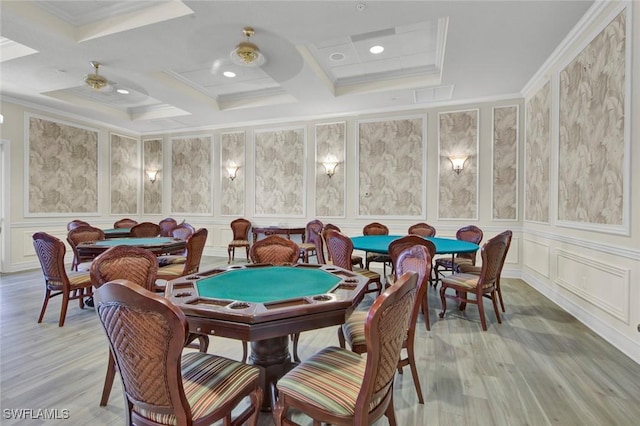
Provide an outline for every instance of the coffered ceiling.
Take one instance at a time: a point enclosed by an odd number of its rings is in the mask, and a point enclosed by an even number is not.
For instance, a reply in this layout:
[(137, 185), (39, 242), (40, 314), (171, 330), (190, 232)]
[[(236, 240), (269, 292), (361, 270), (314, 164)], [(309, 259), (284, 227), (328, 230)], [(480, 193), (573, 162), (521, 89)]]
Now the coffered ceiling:
[[(3, 99), (51, 108), (141, 133), (233, 126), (238, 124), (259, 123), (418, 108), (516, 96), (594, 2), (590, 1), (229, 1), (89, 1), (1, 1), (0, 6), (0, 94)], [(247, 41), (242, 28), (251, 27), (256, 31), (248, 40), (257, 46), (266, 60), (261, 66), (243, 66), (233, 62), (230, 53), (240, 41)], [(89, 61), (101, 62), (99, 73), (108, 79), (107, 87), (93, 90), (82, 81), (84, 76), (95, 71)], [(384, 48), (379, 54), (369, 51), (374, 45)]]

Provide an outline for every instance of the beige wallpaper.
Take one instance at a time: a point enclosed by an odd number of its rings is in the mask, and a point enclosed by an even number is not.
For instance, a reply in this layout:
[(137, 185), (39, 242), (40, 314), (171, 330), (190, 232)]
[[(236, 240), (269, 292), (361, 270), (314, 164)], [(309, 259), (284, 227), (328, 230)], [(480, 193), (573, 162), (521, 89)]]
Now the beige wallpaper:
[(212, 145), (210, 136), (200, 136), (202, 137), (178, 138), (171, 139), (171, 160), (172, 164), (171, 185), (171, 212), (176, 213), (212, 214)]
[[(344, 122), (317, 124), (315, 130), (316, 152), (316, 167), (315, 171), (316, 185), (316, 215), (322, 217), (345, 217), (345, 157), (346, 123)], [(336, 161), (339, 163), (335, 170), (334, 174), (331, 178), (326, 174), (326, 170), (322, 163), (324, 161)]]
[(138, 146), (138, 142), (136, 139), (116, 134), (111, 134), (110, 153), (110, 188), (111, 214), (138, 214), (138, 184), (140, 177), (140, 166)]
[(270, 130), (260, 130), (255, 132), (255, 215), (261, 215), (301, 216), (305, 214), (304, 204), (305, 142), (305, 128)]
[[(222, 133), (220, 136), (220, 144), (221, 154), (220, 158), (221, 176), (221, 215), (244, 216), (245, 182), (246, 169), (245, 152), (245, 131), (238, 132)], [(226, 167), (230, 165), (240, 166), (233, 181), (230, 179)]]
[(492, 213), (494, 220), (517, 220), (517, 192), (518, 170), (518, 105), (493, 108), (493, 169), (492, 192), (493, 196)]
[(619, 225), (623, 223), (625, 131), (625, 41), (626, 15), (623, 11), (570, 63), (560, 72), (559, 133), (558, 219), (566, 221)]
[(362, 121), (358, 123), (358, 154), (359, 216), (425, 216), (423, 199), (425, 195), (424, 186), (424, 126), (422, 117), (404, 119), (375, 121)]
[(99, 134), (98, 130), (27, 115), (28, 123), (28, 192), (28, 212), (36, 214), (47, 213), (98, 213), (98, 192), (97, 188), (98, 170), (98, 144)]
[[(438, 117), (439, 129), (439, 209), (438, 214), (440, 219), (477, 219), (477, 200), (478, 184), (477, 180), (478, 150), (478, 120), (479, 110), (472, 110), (440, 113)], [(467, 156), (462, 173), (456, 174), (453, 170), (449, 156)]]
[[(158, 214), (162, 213), (162, 199), (163, 173), (162, 168), (163, 162), (162, 139), (143, 140), (143, 165), (142, 176), (144, 192), (143, 209), (144, 213), (149, 214)], [(145, 171), (149, 169), (159, 170), (155, 182), (151, 182)]]
[(548, 82), (526, 103), (526, 131), (525, 154), (525, 219), (531, 221), (548, 222), (549, 218), (549, 156), (550, 134), (550, 106), (549, 99), (550, 83)]

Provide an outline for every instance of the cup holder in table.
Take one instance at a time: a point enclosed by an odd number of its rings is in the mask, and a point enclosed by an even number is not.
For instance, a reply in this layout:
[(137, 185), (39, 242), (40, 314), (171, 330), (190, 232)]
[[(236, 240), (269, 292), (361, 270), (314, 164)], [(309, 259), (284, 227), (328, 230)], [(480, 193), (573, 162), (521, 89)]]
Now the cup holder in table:
[(346, 283), (358, 283), (358, 279), (356, 278), (347, 278), (343, 281)]
[(322, 294), (324, 295), (317, 295), (312, 297), (313, 300), (318, 301), (328, 301), (333, 299), (330, 295), (326, 295)]
[(228, 308), (236, 310), (245, 309), (249, 308), (251, 306), (249, 303), (243, 302), (236, 302), (228, 306), (230, 307)]
[(173, 294), (173, 297), (178, 298), (180, 298), (192, 296), (192, 293), (190, 292), (180, 292)]

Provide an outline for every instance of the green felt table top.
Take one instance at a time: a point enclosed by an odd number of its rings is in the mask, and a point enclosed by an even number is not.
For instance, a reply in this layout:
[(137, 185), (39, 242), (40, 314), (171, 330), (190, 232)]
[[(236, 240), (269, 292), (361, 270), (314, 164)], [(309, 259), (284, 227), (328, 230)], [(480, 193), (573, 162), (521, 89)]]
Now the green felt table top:
[[(403, 236), (399, 235), (370, 235), (368, 236), (358, 236), (350, 238), (353, 243), (354, 249), (370, 252), (388, 254), (388, 247), (391, 242)], [(424, 238), (434, 243), (436, 250), (436, 254), (472, 253), (478, 250), (479, 246), (476, 244), (451, 238), (431, 237)]]
[(172, 243), (176, 241), (173, 237), (156, 237), (154, 238), (115, 238), (96, 241), (94, 245), (103, 246), (116, 246), (120, 245), (137, 246), (159, 246), (164, 244), (168, 244)]
[(129, 233), (131, 229), (132, 228), (111, 228), (107, 229), (103, 229), (103, 232), (105, 232), (105, 234), (110, 234), (125, 233)]
[(251, 268), (231, 270), (197, 281), (196, 285), (200, 297), (223, 299), (260, 303), (303, 297), (327, 293), (342, 279), (328, 272), (317, 269), (309, 269), (281, 266)]

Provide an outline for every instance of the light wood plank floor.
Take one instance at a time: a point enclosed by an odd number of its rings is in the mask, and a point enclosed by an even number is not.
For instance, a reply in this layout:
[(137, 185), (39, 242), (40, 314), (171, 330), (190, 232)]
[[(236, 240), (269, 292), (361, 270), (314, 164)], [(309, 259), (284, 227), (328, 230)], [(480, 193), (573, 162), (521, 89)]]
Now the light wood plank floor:
[[(481, 332), (476, 306), (468, 306), (466, 315), (458, 312), (451, 302), (446, 318), (439, 320), (440, 301), (436, 290), (429, 290), (432, 330), (427, 333), (422, 317), (419, 321), (416, 345), (419, 372), (425, 401), (424, 405), (418, 404), (409, 370), (397, 377), (395, 384), (395, 404), (398, 425), (635, 425), (640, 424), (640, 366), (518, 279), (503, 279), (503, 289), (507, 311), (500, 326), (489, 307), (487, 332)], [(60, 302), (54, 299), (50, 304), (42, 324), (36, 323), (43, 296), (43, 283), (40, 270), (1, 276), (0, 281), (0, 381), (2, 425), (112, 425), (123, 424), (123, 400), (118, 376), (108, 407), (99, 407), (107, 357), (107, 343), (93, 309), (80, 310), (75, 302), (70, 305), (65, 327), (57, 328)], [(335, 327), (302, 334), (300, 352), (303, 359), (323, 347), (338, 344)], [(12, 409), (57, 410), (61, 417), (67, 409), (69, 419), (47, 420), (18, 420), (10, 418)], [(242, 346), (238, 341), (212, 337), (210, 352), (240, 360)], [(205, 267), (226, 263), (224, 258), (207, 258)], [(262, 413), (259, 425), (272, 425), (273, 421), (268, 413)], [(295, 419), (308, 426), (312, 421), (298, 415)], [(373, 301), (371, 296), (363, 300), (363, 310)], [(387, 425), (384, 417), (375, 425)]]

